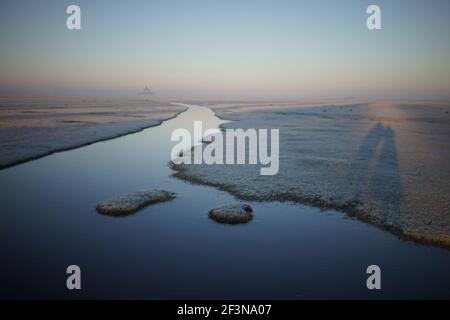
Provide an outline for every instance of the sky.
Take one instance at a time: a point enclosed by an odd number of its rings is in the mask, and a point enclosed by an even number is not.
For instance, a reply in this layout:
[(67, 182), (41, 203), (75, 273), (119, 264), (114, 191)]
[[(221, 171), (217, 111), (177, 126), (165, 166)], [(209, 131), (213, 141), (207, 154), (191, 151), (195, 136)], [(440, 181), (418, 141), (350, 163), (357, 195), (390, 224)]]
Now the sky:
[[(450, 1), (446, 0), (348, 0), (344, 1), (328, 0), (289, 1), (285, 0), (192, 0), (172, 1), (132, 0), (126, 1), (80, 0), (0, 1), (0, 95), (135, 95), (147, 85), (159, 96), (230, 99), (302, 99), (317, 98), (450, 99)], [(366, 26), (367, 6), (375, 3), (381, 7), (382, 30), (369, 31)], [(66, 7), (74, 3), (81, 7), (81, 30), (67, 30), (66, 25)]]

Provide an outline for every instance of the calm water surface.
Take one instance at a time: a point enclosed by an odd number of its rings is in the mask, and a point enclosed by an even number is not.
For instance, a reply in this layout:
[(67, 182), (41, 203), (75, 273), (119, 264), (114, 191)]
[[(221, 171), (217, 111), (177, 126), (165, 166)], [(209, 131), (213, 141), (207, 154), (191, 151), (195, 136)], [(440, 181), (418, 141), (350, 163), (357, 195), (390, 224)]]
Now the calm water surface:
[[(0, 171), (1, 231), (0, 298), (304, 298), (450, 298), (450, 250), (417, 244), (399, 239), (387, 232), (346, 217), (340, 213), (294, 204), (266, 203), (252, 203), (256, 217), (250, 224), (234, 226), (218, 224), (207, 218), (208, 209), (237, 200), (230, 195), (209, 187), (190, 184), (171, 177), (172, 172), (168, 165), (171, 150), (170, 133), (177, 128), (192, 128), (194, 120), (203, 120), (204, 127), (216, 127), (222, 122), (207, 108), (191, 106), (189, 110), (159, 126), (116, 139), (53, 155)], [(131, 216), (114, 218), (97, 214), (94, 206), (101, 200), (123, 193), (154, 187), (177, 192), (177, 198), (173, 201), (148, 207)], [(382, 269), (382, 290), (375, 292), (366, 289), (366, 267), (377, 263)], [(82, 272), (82, 291), (66, 290), (66, 267), (72, 264), (80, 265)]]

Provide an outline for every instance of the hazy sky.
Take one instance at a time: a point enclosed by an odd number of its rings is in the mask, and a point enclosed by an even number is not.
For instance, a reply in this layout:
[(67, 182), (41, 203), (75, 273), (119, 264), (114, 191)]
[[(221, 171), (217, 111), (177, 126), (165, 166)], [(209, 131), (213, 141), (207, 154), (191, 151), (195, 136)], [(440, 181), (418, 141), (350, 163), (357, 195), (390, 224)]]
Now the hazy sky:
[[(134, 95), (148, 84), (159, 96), (235, 98), (311, 98), (322, 97), (429, 98), (450, 99), (450, 0), (404, 0), (372, 1), (358, 0), (264, 1), (228, 0), (138, 1), (65, 0), (44, 1), (0, 0), (0, 94)], [(382, 31), (369, 31), (366, 27), (366, 9), (369, 4), (378, 4), (382, 11)], [(82, 30), (72, 32), (66, 28), (66, 7), (71, 4), (80, 5), (82, 13)]]

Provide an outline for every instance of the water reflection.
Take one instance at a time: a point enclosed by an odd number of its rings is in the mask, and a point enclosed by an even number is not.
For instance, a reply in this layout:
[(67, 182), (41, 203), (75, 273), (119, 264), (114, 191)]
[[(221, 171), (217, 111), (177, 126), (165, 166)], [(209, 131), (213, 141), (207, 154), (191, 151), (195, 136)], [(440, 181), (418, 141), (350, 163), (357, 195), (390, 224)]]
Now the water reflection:
[[(160, 299), (207, 298), (211, 299), (290, 298), (374, 298), (365, 286), (367, 265), (375, 263), (383, 266), (385, 286), (378, 297), (450, 297), (448, 266), (450, 262), (448, 252), (438, 248), (419, 246), (399, 240), (390, 234), (355, 220), (343, 219), (340, 213), (294, 204), (250, 202), (256, 215), (251, 224), (230, 227), (215, 223), (206, 216), (210, 209), (236, 200), (229, 194), (209, 187), (190, 184), (170, 177), (171, 171), (167, 165), (171, 149), (170, 134), (175, 128), (190, 127), (195, 119), (205, 120), (205, 127), (221, 123), (208, 108), (191, 108), (177, 118), (138, 133), (47, 157), (0, 171), (0, 200), (2, 204), (0, 254), (0, 298), (151, 298)], [(141, 213), (122, 219), (113, 219), (95, 213), (95, 203), (116, 194), (152, 187), (163, 188), (177, 193), (177, 199), (145, 208)], [(82, 268), (83, 291), (77, 292), (66, 290), (66, 267), (75, 263)], [(376, 128), (375, 132), (382, 133), (387, 160), (379, 161), (395, 166), (392, 156), (394, 139), (393, 132)], [(437, 275), (440, 281), (432, 281)]]

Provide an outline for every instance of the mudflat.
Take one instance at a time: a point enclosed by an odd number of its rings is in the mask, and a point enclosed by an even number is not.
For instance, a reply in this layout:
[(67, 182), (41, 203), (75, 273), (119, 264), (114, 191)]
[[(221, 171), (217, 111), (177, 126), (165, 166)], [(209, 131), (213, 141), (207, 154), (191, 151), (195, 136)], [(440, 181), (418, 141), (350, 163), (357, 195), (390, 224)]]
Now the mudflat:
[(139, 131), (145, 128), (158, 125), (163, 121), (174, 117), (187, 108), (177, 105), (173, 105), (166, 101), (148, 100), (140, 98), (84, 98), (80, 97), (70, 98), (65, 97), (33, 98), (1, 97), (0, 102), (0, 147), (2, 151), (0, 155), (0, 169), (29, 160), (41, 157), (55, 152), (69, 149)]
[(234, 121), (223, 124), (222, 128), (280, 128), (280, 170), (276, 176), (260, 176), (258, 166), (220, 165), (187, 165), (173, 166), (177, 171), (176, 176), (195, 182), (214, 186), (228, 191), (245, 200), (265, 200), (301, 202), (324, 208), (335, 208), (410, 239), (450, 247), (450, 150), (447, 145), (450, 138), (450, 104), (443, 102), (421, 101), (348, 101), (265, 102), (215, 103), (207, 102), (220, 118)]

